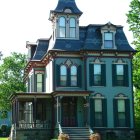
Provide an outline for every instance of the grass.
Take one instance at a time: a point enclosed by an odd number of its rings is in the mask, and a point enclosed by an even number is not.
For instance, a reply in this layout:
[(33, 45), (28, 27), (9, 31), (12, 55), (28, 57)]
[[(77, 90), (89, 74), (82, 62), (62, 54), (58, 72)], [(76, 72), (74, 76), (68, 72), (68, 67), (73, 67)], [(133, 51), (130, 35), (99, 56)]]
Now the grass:
[(0, 137), (0, 140), (8, 140), (8, 138), (4, 138)]

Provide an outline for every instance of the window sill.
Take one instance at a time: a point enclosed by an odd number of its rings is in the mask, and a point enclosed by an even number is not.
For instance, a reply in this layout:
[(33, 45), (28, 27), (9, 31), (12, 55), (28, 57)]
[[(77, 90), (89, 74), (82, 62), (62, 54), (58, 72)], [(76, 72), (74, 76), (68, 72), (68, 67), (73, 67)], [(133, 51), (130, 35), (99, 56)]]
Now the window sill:
[(96, 88), (100, 87), (98, 88), (103, 87), (107, 87), (105, 86), (89, 86), (92, 87), (98, 87)]
[(70, 38), (66, 37), (68, 38), (62, 37), (56, 37), (56, 39), (64, 39), (75, 40), (79, 40), (79, 38)]

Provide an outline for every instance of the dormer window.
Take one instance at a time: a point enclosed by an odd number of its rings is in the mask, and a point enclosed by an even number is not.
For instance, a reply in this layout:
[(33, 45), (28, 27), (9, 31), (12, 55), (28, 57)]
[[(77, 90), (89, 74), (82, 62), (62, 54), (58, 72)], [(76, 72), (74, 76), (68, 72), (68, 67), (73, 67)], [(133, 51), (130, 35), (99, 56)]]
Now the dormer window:
[(64, 15), (60, 16), (58, 16), (58, 19), (56, 23), (57, 23), (56, 26), (56, 31), (55, 29), (56, 34), (55, 32), (56, 37), (57, 39), (57, 37), (61, 39), (63, 38), (64, 39), (78, 39), (79, 37), (79, 29), (78, 22), (77, 18), (79, 17), (68, 15), (66, 16)]
[(105, 49), (116, 49), (115, 40), (116, 26), (112, 24), (110, 22), (108, 23), (101, 28), (102, 38), (102, 47), (100, 48)]
[(66, 21), (65, 17), (60, 17), (59, 22), (59, 37), (64, 38), (66, 37)]
[(111, 32), (105, 32), (104, 35), (104, 48), (110, 49), (113, 48), (113, 33)]
[(76, 36), (76, 22), (75, 18), (70, 18), (70, 26), (69, 24), (70, 28), (69, 30), (70, 34), (70, 38), (75, 38)]

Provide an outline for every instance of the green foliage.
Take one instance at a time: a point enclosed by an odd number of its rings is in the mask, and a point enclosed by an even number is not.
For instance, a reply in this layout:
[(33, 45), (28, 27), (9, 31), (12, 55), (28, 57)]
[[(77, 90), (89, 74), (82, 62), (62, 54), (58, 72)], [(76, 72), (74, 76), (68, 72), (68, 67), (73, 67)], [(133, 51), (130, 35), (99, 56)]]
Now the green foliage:
[(134, 36), (134, 39), (133, 43), (136, 47), (137, 52), (135, 56), (134, 55), (133, 64), (133, 79), (135, 90), (134, 96), (135, 106), (135, 115), (136, 119), (140, 120), (140, 1), (138, 0), (132, 0), (130, 4), (130, 10), (127, 15), (127, 21), (129, 25), (130, 31), (132, 31)]
[(16, 92), (25, 91), (25, 86), (23, 82), (23, 76), (25, 64), (25, 55), (16, 53), (12, 53), (11, 56), (6, 57), (3, 59), (3, 63), (0, 66), (0, 109), (2, 112), (11, 110), (10, 109), (10, 104), (9, 97), (11, 94), (12, 93)]
[(129, 27), (130, 29), (133, 33), (135, 39), (133, 43), (136, 45), (137, 49), (140, 49), (140, 1), (138, 0), (132, 0), (130, 4), (130, 10), (127, 15), (128, 18), (127, 21), (129, 23)]
[(140, 89), (136, 89), (134, 98), (135, 104), (134, 103), (135, 107), (135, 116), (138, 122), (139, 119), (140, 121)]

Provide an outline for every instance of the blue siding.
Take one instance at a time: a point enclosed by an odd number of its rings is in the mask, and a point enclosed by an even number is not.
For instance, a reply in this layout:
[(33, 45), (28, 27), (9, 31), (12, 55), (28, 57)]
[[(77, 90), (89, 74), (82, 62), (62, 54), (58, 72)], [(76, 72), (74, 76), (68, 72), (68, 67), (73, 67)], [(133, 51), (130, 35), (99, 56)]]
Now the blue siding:
[(11, 126), (11, 112), (8, 112), (8, 117), (4, 119), (0, 119), (0, 126), (4, 124), (8, 126)]

